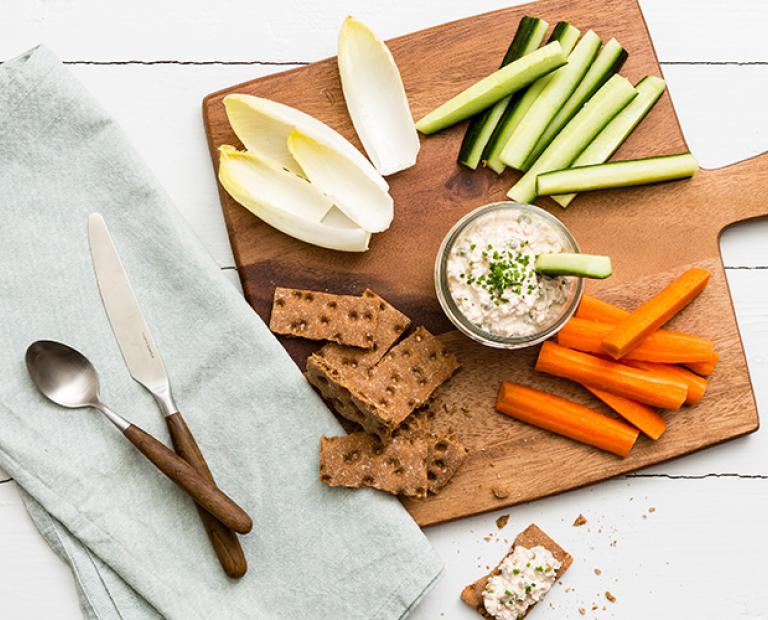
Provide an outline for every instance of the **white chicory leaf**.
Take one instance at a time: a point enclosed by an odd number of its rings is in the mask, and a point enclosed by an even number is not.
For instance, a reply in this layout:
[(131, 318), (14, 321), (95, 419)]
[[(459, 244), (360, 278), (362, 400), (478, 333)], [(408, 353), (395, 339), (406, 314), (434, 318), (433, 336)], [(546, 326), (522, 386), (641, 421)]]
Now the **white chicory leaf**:
[[(236, 201), (269, 225), (292, 237), (317, 246), (335, 250), (351, 252), (362, 252), (368, 249), (370, 234), (348, 220), (323, 197), (311, 212), (303, 200), (309, 196), (298, 190), (294, 183), (303, 183), (313, 192), (320, 193), (306, 181), (261, 158), (224, 148), (221, 153), (218, 176), (223, 187)], [(319, 220), (317, 215), (324, 210), (324, 214)], [(284, 199), (287, 194), (292, 196), (290, 200)], [(285, 191), (281, 193), (281, 185)]]
[(230, 145), (220, 147), (220, 160), (226, 167), (227, 173), (239, 186), (251, 188), (257, 193), (261, 202), (313, 222), (320, 222), (332, 207), (332, 202), (317, 188), (305, 180), (268, 159), (259, 156), (254, 153), (239, 151)]
[(382, 175), (392, 174), (415, 164), (420, 144), (400, 74), (389, 48), (362, 22), (350, 16), (344, 20), (338, 41), (338, 64), (345, 101), (355, 129), (367, 153), (374, 165)]
[(225, 97), (223, 102), (231, 127), (246, 149), (270, 158), (289, 170), (297, 174), (304, 174), (301, 168), (291, 155), (287, 147), (287, 138), (292, 131), (297, 130), (336, 151), (356, 166), (374, 183), (384, 190), (388, 190), (388, 184), (367, 159), (346, 139), (327, 125), (309, 115), (289, 106), (263, 98), (242, 94), (233, 94)]
[(329, 197), (335, 206), (360, 227), (369, 232), (382, 232), (388, 228), (393, 218), (393, 201), (390, 195), (373, 182), (346, 158), (336, 150), (298, 131), (293, 131), (288, 138), (288, 147), (293, 157), (300, 165), (309, 180), (319, 189)]

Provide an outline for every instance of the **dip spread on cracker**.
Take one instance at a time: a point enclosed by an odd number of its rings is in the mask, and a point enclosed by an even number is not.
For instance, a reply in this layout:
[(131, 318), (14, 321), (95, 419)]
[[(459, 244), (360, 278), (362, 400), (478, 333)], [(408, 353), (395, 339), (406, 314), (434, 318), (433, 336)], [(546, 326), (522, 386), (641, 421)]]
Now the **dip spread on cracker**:
[(541, 254), (561, 253), (567, 250), (561, 234), (550, 222), (534, 213), (516, 209), (495, 209), (479, 215), (462, 230), (449, 248), (446, 269), (447, 281), (450, 294), (459, 310), (469, 322), (489, 334), (502, 337), (529, 336), (537, 333), (557, 319), (570, 297), (572, 285), (571, 278), (560, 276), (553, 277), (537, 274), (535, 269), (536, 257)]
[(483, 601), (485, 609), (496, 620), (516, 620), (524, 615), (531, 606), (540, 601), (551, 588), (556, 579), (556, 573), (561, 564), (550, 551), (540, 545), (530, 548), (518, 545), (501, 563), (498, 574), (490, 577), (483, 592)]

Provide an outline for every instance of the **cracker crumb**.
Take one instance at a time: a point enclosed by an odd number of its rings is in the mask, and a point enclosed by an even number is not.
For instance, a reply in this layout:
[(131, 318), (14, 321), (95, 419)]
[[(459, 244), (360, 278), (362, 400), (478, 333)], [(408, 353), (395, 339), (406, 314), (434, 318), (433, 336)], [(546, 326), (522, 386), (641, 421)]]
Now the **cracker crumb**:
[(582, 515), (584, 514), (579, 514), (578, 516), (573, 523), (573, 527), (579, 527), (587, 523), (587, 519)]
[(649, 507), (648, 510), (649, 513), (654, 513), (656, 510), (656, 508), (652, 506), (653, 507)]
[(594, 571), (595, 575), (600, 576), (602, 572), (600, 568), (595, 568)]
[(496, 525), (498, 529), (503, 529), (507, 524), (509, 520), (510, 516), (509, 514), (504, 514), (506, 515), (501, 515), (496, 521)]
[(509, 488), (504, 485), (494, 485), (491, 490), (494, 496), (499, 499), (504, 499), (508, 497), (510, 493)]
[(612, 547), (616, 547), (617, 545), (617, 540), (613, 540), (610, 544), (609, 546)]
[(592, 611), (595, 611), (599, 609), (599, 606), (595, 603), (594, 602), (591, 608)]
[(585, 616), (586, 612), (585, 608), (581, 607), (582, 608), (578, 608), (578, 610), (579, 614), (583, 616), (584, 614)]
[(492, 538), (489, 534), (488, 536), (484, 536), (483, 539), (484, 541), (489, 542)]
[(647, 519), (647, 515), (645, 514), (643, 514), (642, 517), (643, 519)]
[(614, 603), (616, 602), (616, 598), (610, 591), (606, 591), (605, 594), (606, 599), (612, 603)]

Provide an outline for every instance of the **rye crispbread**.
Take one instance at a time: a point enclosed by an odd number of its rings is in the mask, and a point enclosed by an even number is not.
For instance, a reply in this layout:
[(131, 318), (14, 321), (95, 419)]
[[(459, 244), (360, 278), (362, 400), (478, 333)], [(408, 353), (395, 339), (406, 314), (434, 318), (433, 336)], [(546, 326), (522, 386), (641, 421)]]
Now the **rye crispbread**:
[(404, 421), (394, 434), (398, 436), (405, 436), (410, 438), (423, 437), (428, 441), (429, 447), (427, 462), (428, 480), (428, 489), (430, 493), (437, 494), (450, 480), (459, 468), (467, 456), (467, 450), (455, 435), (448, 429), (441, 428), (440, 423), (434, 416), (434, 410), (416, 412)]
[(315, 340), (329, 340), (340, 344), (368, 349), (372, 349), (380, 311), (378, 300), (362, 296), (337, 295), (320, 292), (277, 287), (275, 290), (269, 328), (275, 333)]
[[(501, 563), (518, 545), (529, 549), (536, 546), (541, 546), (547, 549), (561, 563), (561, 567), (556, 571), (556, 578), (560, 579), (572, 563), (573, 558), (554, 541), (535, 525), (531, 524), (515, 538), (511, 547), (493, 571), (465, 588), (461, 594), (461, 599), (467, 604), (474, 608), (485, 618), (493, 620), (492, 616), (484, 609), (483, 592), (490, 577), (499, 574)], [(535, 607), (535, 605), (528, 608), (526, 615)]]
[[(417, 412), (408, 418), (396, 432), (396, 436), (408, 439), (420, 438), (427, 440), (428, 448), (426, 468), (428, 481), (427, 486), (429, 492), (436, 494), (447, 484), (466, 458), (466, 449), (455, 436), (438, 431), (429, 431), (426, 412)], [(348, 395), (339, 394), (322, 375), (318, 376), (308, 369), (306, 376), (310, 383), (315, 386), (323, 397), (336, 412), (348, 419), (359, 423), (362, 422), (363, 415), (351, 401)]]
[(409, 326), (411, 320), (371, 290), (367, 289), (362, 296), (377, 303), (379, 308), (378, 320), (374, 331), (372, 348), (364, 350), (357, 347), (345, 346), (330, 342), (317, 352), (318, 356), (322, 358), (331, 366), (337, 369), (342, 375), (367, 372), (376, 365)]
[(452, 376), (459, 366), (456, 357), (447, 351), (439, 341), (423, 327), (419, 327), (413, 333), (391, 349), (377, 364), (366, 373), (345, 373), (334, 367), (317, 355), (310, 356), (307, 365), (307, 373), (320, 383), (327, 382), (325, 389), (332, 399), (350, 400), (362, 414), (362, 418), (353, 420), (362, 425), (365, 430), (387, 441), (395, 429), (415, 410), (426, 404), (437, 387)]
[(382, 444), (376, 437), (364, 432), (359, 432), (348, 435), (335, 437), (321, 437), (320, 452), (320, 480), (331, 486), (341, 486), (354, 488), (371, 487), (394, 494), (417, 498), (426, 498), (428, 481), (426, 464), (428, 453), (428, 442), (422, 439), (395, 438), (386, 444)]

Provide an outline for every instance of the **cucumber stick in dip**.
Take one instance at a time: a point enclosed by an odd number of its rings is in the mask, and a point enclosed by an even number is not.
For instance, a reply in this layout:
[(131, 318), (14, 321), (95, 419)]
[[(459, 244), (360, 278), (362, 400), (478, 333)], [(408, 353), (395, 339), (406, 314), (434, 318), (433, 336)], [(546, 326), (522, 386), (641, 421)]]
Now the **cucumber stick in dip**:
[[(484, 150), (493, 133), (514, 95), (508, 95), (490, 108), (475, 117), (471, 120), (464, 137), (459, 153), (458, 162), (472, 169), (476, 169), (481, 161)], [(503, 59), (501, 68), (539, 48), (542, 42), (548, 26), (547, 22), (538, 18), (524, 16), (521, 20), (515, 35)]]
[(558, 42), (553, 42), (509, 64), (469, 87), (425, 116), (416, 123), (417, 130), (425, 134), (431, 134), (461, 121), (489, 107), (505, 97), (523, 88), (537, 79), (566, 64), (567, 60)]
[[(498, 174), (502, 173), (506, 166), (501, 160), (501, 152), (515, 129), (550, 81), (552, 73), (537, 80), (526, 89), (518, 93), (512, 98), (494, 131), (483, 155), (487, 166)], [(569, 56), (581, 33), (577, 28), (566, 22), (559, 22), (554, 28), (548, 43), (556, 41), (560, 43), (564, 55)]]
[(642, 159), (619, 161), (572, 168), (541, 174), (538, 178), (539, 193), (543, 195), (642, 185), (691, 177), (699, 168), (697, 160), (689, 153), (684, 154), (652, 157)]
[[(604, 163), (610, 158), (652, 108), (666, 89), (664, 80), (655, 76), (646, 76), (635, 85), (638, 94), (628, 105), (615, 116), (576, 159), (570, 167), (585, 166)], [(568, 206), (578, 194), (570, 193), (550, 196), (554, 201), (564, 208)]]
[(562, 170), (569, 167), (576, 158), (619, 111), (624, 108), (638, 93), (626, 78), (616, 74), (609, 79), (567, 124), (518, 182), (508, 191), (507, 196), (513, 200), (523, 203), (529, 203), (537, 197), (537, 175), (554, 170)]
[(565, 253), (561, 254), (542, 254), (536, 257), (535, 269), (537, 273), (550, 276), (565, 275), (577, 276), (596, 279), (604, 279), (612, 275), (612, 266), (610, 257), (576, 253)]
[(527, 169), (588, 99), (613, 75), (619, 71), (629, 55), (613, 37), (603, 47), (585, 75), (575, 90), (549, 124), (529, 156), (524, 168)]
[(585, 75), (598, 52), (602, 41), (593, 30), (589, 30), (578, 43), (568, 57), (568, 63), (553, 73), (550, 80), (510, 137), (501, 154), (501, 159), (504, 164), (519, 170), (523, 170), (530, 155), (549, 124), (576, 88)]

